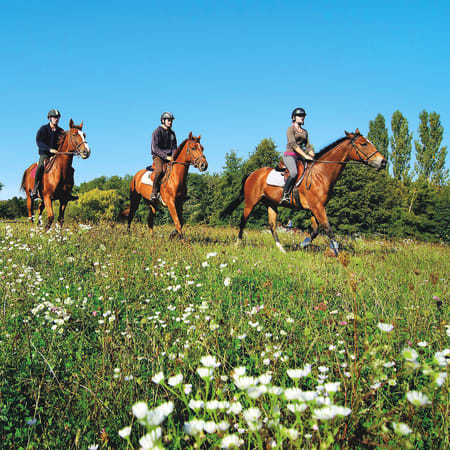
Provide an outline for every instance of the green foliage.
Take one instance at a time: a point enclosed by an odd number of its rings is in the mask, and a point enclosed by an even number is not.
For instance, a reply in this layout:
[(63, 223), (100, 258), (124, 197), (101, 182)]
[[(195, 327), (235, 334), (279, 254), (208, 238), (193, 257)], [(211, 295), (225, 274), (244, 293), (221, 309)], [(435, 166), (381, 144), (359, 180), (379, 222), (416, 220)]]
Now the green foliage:
[(20, 217), (26, 216), (27, 214), (26, 200), (22, 198), (14, 197), (8, 200), (0, 201), (0, 218), (10, 219), (14, 219)]
[(249, 156), (248, 160), (244, 163), (243, 170), (246, 175), (260, 168), (265, 167), (273, 167), (277, 166), (279, 161), (280, 161), (281, 155), (276, 149), (276, 145), (271, 138), (267, 139), (263, 139), (257, 147), (256, 147), (254, 152)]
[(404, 181), (408, 179), (410, 166), (412, 133), (409, 132), (408, 122), (401, 112), (397, 110), (393, 114), (391, 122), (392, 134), (390, 142), (391, 144), (391, 156), (393, 175), (395, 179)]
[(378, 114), (374, 120), (369, 122), (369, 131), (367, 137), (374, 145), (381, 154), (385, 157), (386, 161), (389, 161), (389, 154), (388, 149), (389, 143), (388, 130), (387, 130), (384, 116), (382, 114)]
[(418, 174), (434, 184), (442, 185), (447, 181), (448, 175), (448, 170), (444, 170), (447, 151), (447, 146), (440, 147), (443, 137), (443, 127), (440, 121), (440, 115), (435, 112), (428, 113), (424, 110), (419, 114), (420, 122), (418, 131), (420, 140), (415, 140), (416, 156), (417, 163), (415, 167)]
[(120, 196), (115, 189), (105, 190), (95, 188), (84, 193), (80, 193), (79, 200), (71, 204), (67, 211), (67, 217), (83, 221), (97, 222), (101, 220), (117, 220), (122, 209)]

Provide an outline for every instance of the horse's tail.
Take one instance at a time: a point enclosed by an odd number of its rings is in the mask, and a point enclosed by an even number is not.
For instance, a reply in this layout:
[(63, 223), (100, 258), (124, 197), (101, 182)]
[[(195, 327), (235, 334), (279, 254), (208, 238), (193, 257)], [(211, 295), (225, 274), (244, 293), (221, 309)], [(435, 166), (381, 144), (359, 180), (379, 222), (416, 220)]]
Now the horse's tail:
[(20, 190), (25, 191), (26, 189), (26, 185), (25, 187), (26, 182), (26, 178), (28, 169), (26, 169), (23, 174), (21, 183), (20, 188)]
[(241, 189), (238, 197), (235, 199), (220, 213), (219, 218), (222, 219), (231, 214), (244, 199), (245, 197), (244, 191), (245, 185), (245, 183), (250, 174), (246, 174), (248, 175), (245, 175), (242, 181)]

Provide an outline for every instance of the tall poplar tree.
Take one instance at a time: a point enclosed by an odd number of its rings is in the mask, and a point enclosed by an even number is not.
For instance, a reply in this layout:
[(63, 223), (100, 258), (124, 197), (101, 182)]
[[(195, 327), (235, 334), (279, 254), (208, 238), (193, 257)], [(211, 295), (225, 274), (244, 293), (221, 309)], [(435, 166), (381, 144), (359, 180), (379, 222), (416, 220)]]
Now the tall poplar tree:
[(389, 154), (388, 149), (389, 143), (388, 130), (386, 127), (385, 119), (383, 115), (379, 113), (374, 120), (369, 122), (369, 131), (367, 137), (374, 145), (381, 154), (385, 157), (386, 161), (389, 161)]
[(444, 184), (448, 176), (448, 170), (444, 169), (447, 152), (447, 146), (440, 147), (443, 137), (443, 127), (440, 121), (440, 115), (435, 112), (428, 113), (425, 109), (419, 114), (420, 122), (418, 130), (420, 140), (415, 140), (416, 158), (417, 162), (415, 167), (418, 174), (434, 184), (439, 185)]
[(408, 178), (409, 174), (411, 154), (412, 144), (411, 145), (412, 137), (412, 133), (409, 132), (408, 121), (398, 109), (393, 114), (391, 122), (392, 134), (390, 141), (391, 145), (391, 156), (393, 176), (399, 180), (404, 181)]

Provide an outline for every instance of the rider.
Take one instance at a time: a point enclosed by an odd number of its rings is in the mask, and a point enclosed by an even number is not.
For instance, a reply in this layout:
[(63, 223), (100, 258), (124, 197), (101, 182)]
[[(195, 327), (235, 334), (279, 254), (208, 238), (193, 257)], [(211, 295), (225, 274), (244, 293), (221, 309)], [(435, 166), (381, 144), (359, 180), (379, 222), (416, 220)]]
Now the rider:
[(175, 118), (171, 112), (164, 112), (161, 116), (161, 125), (152, 133), (151, 151), (155, 168), (152, 193), (150, 200), (155, 201), (158, 197), (161, 180), (164, 174), (164, 162), (171, 161), (173, 160), (173, 154), (177, 147), (177, 142), (175, 133), (172, 129), (173, 121)]
[(64, 134), (64, 130), (57, 125), (61, 116), (60, 112), (56, 109), (53, 109), (48, 112), (49, 123), (42, 126), (39, 129), (36, 136), (36, 142), (38, 146), (40, 156), (35, 175), (35, 183), (30, 195), (32, 199), (38, 198), (41, 187), (45, 164), (52, 154), (57, 153), (58, 144), (60, 136)]
[(283, 156), (283, 160), (289, 172), (289, 175), (285, 184), (282, 198), (280, 202), (290, 204), (289, 196), (297, 177), (297, 160), (301, 159), (309, 161), (313, 161), (314, 155), (314, 151), (308, 140), (308, 132), (302, 128), (306, 114), (305, 110), (302, 108), (297, 108), (292, 111), (291, 117), (293, 124), (287, 129), (287, 146)]

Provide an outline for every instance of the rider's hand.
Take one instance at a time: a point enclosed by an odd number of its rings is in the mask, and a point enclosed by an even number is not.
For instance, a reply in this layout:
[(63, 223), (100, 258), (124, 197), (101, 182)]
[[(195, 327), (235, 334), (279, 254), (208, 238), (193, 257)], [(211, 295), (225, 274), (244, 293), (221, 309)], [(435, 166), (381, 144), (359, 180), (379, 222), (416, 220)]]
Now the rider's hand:
[(57, 153), (57, 150), (56, 149), (50, 149), (50, 153), (55, 153), (53, 154)]
[(168, 156), (167, 159), (168, 161), (172, 161), (173, 159), (173, 157), (172, 156)]
[(314, 155), (307, 154), (306, 160), (307, 159), (309, 161), (313, 161), (314, 159)]

